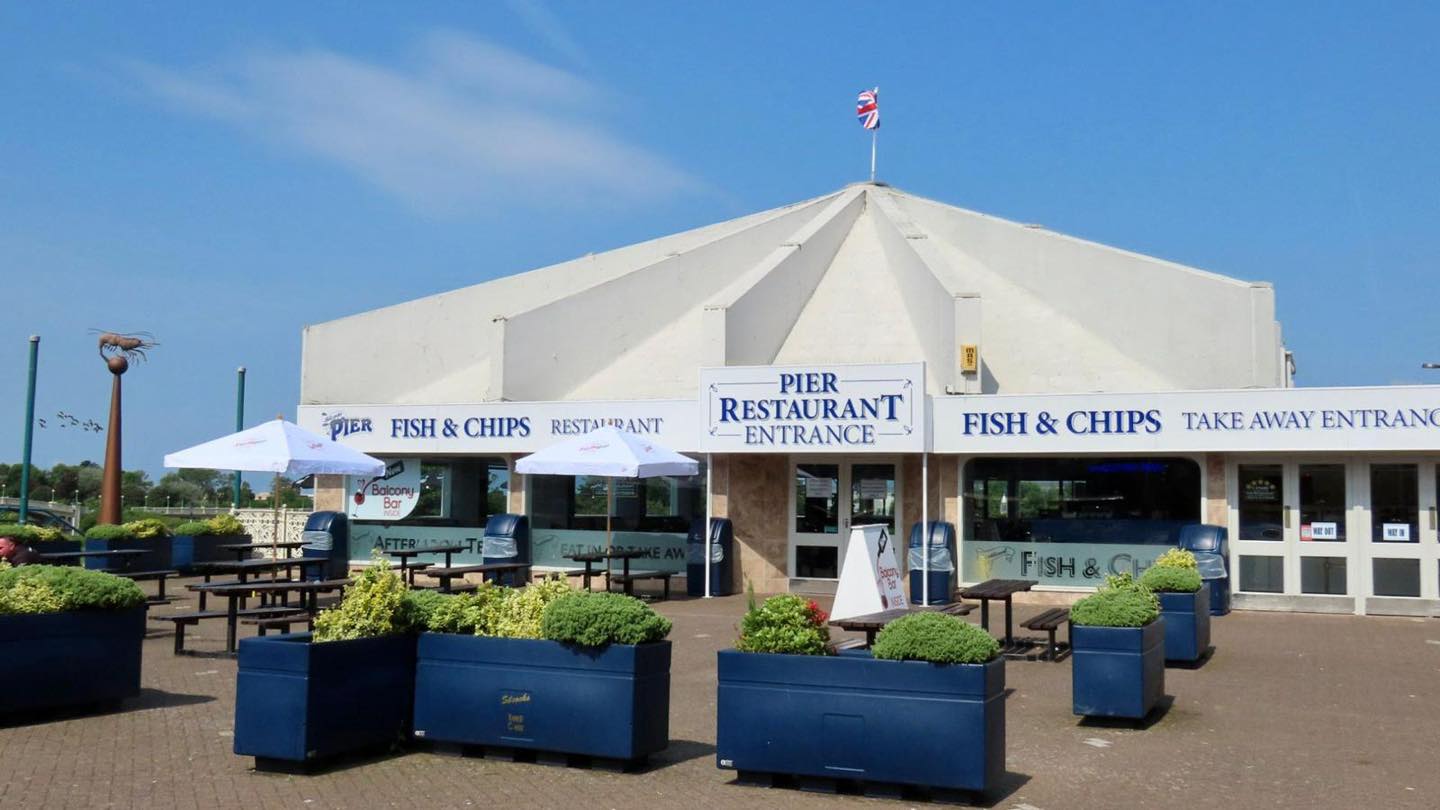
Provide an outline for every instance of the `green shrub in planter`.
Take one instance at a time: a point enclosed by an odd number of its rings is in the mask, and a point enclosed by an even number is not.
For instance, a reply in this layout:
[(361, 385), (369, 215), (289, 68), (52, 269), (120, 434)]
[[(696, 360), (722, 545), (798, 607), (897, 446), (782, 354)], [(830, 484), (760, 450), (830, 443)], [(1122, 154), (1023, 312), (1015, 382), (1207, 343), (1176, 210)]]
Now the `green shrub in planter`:
[(123, 524), (123, 528), (128, 529), (131, 537), (144, 540), (153, 540), (169, 538), (171, 534), (169, 529), (165, 522), (156, 518), (144, 518)]
[(1153, 592), (1178, 593), (1194, 593), (1202, 588), (1202, 580), (1197, 569), (1156, 565), (1145, 571), (1140, 580), (1140, 584)]
[(81, 610), (122, 610), (142, 605), (146, 598), (142, 589), (132, 581), (101, 572), (76, 567), (38, 565), (11, 567), (0, 567), (0, 613), (34, 613)]
[(1182, 568), (1193, 570), (1197, 570), (1197, 562), (1194, 554), (1190, 551), (1177, 548), (1171, 548), (1155, 559), (1154, 565), (1159, 567)]
[(173, 531), (176, 536), (187, 536), (194, 537), (207, 535), (211, 533), (209, 521), (188, 521), (180, 524), (175, 527)]
[(402, 634), (411, 629), (406, 623), (410, 615), (405, 608), (405, 597), (409, 590), (404, 581), (377, 552), (374, 562), (360, 573), (346, 591), (340, 605), (317, 614), (312, 638), (317, 642), (339, 641)]
[(217, 514), (206, 522), (209, 530), (203, 534), (225, 536), (235, 536), (248, 534), (248, 531), (238, 518), (228, 513)]
[(507, 638), (541, 639), (541, 623), (545, 609), (553, 601), (572, 592), (568, 584), (556, 576), (517, 590), (508, 588), (500, 589), (503, 596), (498, 605), (496, 619), (489, 635)]
[(1076, 602), (1070, 609), (1071, 624), (1107, 627), (1142, 627), (1154, 621), (1160, 614), (1159, 601), (1149, 589), (1132, 579), (1128, 573), (1107, 578), (1107, 584), (1095, 593)]
[(736, 643), (736, 649), (745, 652), (815, 655), (826, 655), (829, 641), (829, 631), (826, 625), (827, 616), (814, 601), (792, 594), (772, 596), (756, 608), (753, 603), (741, 621), (741, 634)]
[(60, 542), (67, 539), (61, 529), (31, 525), (0, 524), (0, 537), (12, 537), (27, 545), (56, 542)]
[(401, 615), (398, 623), (412, 630), (427, 629), (433, 615), (443, 605), (456, 597), (431, 590), (408, 590), (404, 595), (401, 606)]
[(485, 581), (475, 592), (450, 596), (426, 616), (425, 628), (432, 632), (483, 636), (494, 635), (501, 605), (510, 590)]
[(129, 525), (101, 524), (91, 527), (85, 534), (85, 540), (127, 540), (135, 537)]
[(1000, 652), (999, 643), (984, 631), (956, 617), (935, 611), (910, 614), (888, 624), (879, 632), (872, 647), (872, 657), (879, 659), (924, 661), (941, 664), (982, 664), (994, 659)]
[(634, 597), (613, 593), (572, 592), (558, 598), (546, 607), (541, 620), (541, 635), (545, 639), (588, 647), (601, 647), (614, 643), (635, 645), (663, 640), (672, 628), (671, 622), (658, 614), (649, 606)]

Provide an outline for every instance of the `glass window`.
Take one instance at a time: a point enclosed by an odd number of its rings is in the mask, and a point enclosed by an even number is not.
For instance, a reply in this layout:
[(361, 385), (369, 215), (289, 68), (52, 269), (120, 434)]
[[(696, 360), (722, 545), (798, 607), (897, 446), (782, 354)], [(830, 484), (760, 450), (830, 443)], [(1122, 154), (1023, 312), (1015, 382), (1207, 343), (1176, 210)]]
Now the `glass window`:
[(796, 561), (795, 569), (797, 578), (825, 578), (834, 579), (838, 578), (838, 548), (831, 546), (805, 546), (797, 545), (795, 549)]
[(1346, 595), (1347, 589), (1346, 558), (1340, 557), (1301, 556), (1300, 560), (1301, 576), (1301, 592), (1307, 594)]
[(448, 518), (448, 499), (446, 495), (450, 470), (448, 464), (429, 463), (421, 462), (421, 472), (420, 493), (415, 507), (410, 516), (414, 518)]
[(1244, 591), (1268, 593), (1284, 593), (1283, 557), (1242, 555), (1240, 559), (1240, 590)]
[(1415, 543), (1419, 541), (1418, 509), (1418, 470), (1415, 464), (1375, 464), (1370, 466), (1372, 540), (1384, 542), (1404, 542)]
[(891, 464), (854, 464), (851, 469), (851, 525), (865, 525), (884, 524), (893, 532), (895, 527), (895, 466)]
[(966, 529), (966, 541), (1145, 544), (1175, 545), (1182, 525), (1200, 522), (1200, 469), (1192, 460), (1172, 458), (1101, 458), (976, 459), (967, 464), (965, 487), (969, 519)]
[(1420, 597), (1420, 561), (1416, 559), (1374, 559), (1373, 564), (1373, 584), (1374, 596)]
[(645, 479), (613, 479), (610, 493), (607, 497), (607, 478), (599, 476), (563, 476), (537, 475), (530, 478), (531, 522), (534, 529), (604, 531), (606, 527), (607, 499), (613, 498), (613, 510), (610, 515), (611, 532), (687, 533), (693, 520), (705, 515), (705, 472), (702, 465), (701, 475), (690, 477), (661, 477)]
[(1283, 466), (1277, 465), (1238, 465), (1239, 499), (1238, 512), (1239, 522), (1239, 539), (1250, 541), (1282, 541), (1284, 524)]
[(839, 466), (832, 464), (798, 464), (796, 468), (795, 489), (795, 532), (801, 534), (839, 534)]
[(1322, 464), (1318, 465), (1299, 465), (1300, 507), (1300, 540), (1307, 542), (1343, 542), (1346, 538), (1346, 505), (1345, 464)]

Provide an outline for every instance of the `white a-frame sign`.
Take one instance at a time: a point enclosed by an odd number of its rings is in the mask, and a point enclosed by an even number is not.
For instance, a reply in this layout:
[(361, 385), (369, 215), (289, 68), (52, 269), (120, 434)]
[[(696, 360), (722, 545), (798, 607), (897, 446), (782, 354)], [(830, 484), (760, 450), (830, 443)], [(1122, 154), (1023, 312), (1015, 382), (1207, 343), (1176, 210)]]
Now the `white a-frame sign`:
[(832, 619), (842, 619), (891, 609), (908, 607), (902, 584), (902, 577), (892, 545), (892, 540), (888, 528), (882, 525), (853, 526), (847, 549), (831, 614)]

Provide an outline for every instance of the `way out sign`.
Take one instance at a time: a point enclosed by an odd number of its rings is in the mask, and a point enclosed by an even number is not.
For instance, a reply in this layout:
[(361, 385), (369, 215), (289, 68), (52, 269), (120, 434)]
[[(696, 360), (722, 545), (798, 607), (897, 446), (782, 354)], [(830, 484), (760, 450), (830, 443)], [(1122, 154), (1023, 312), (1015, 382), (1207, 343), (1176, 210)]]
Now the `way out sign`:
[(893, 548), (893, 540), (887, 527), (882, 525), (852, 527), (831, 615), (832, 619), (842, 619), (908, 606), (902, 585), (902, 577)]

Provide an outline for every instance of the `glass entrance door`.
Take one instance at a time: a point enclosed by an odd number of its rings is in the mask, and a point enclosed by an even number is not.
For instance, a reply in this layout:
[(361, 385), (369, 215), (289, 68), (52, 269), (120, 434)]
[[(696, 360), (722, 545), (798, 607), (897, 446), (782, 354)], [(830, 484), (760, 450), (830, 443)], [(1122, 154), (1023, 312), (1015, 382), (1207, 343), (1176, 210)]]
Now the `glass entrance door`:
[(817, 461), (799, 460), (793, 466), (793, 477), (790, 537), (790, 575), (797, 578), (818, 579), (838, 579), (851, 525), (888, 525), (893, 537), (898, 511), (897, 464), (892, 461)]

